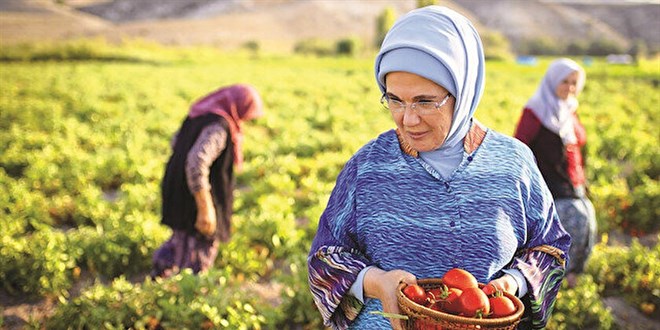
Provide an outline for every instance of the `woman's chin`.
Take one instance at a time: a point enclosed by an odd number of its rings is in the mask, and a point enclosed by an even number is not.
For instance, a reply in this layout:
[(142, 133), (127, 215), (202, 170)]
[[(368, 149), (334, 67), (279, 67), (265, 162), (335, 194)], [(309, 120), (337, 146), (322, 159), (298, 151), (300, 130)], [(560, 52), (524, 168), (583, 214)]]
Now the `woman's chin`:
[(418, 152), (426, 152), (431, 151), (436, 149), (432, 146), (427, 145), (429, 144), (414, 143), (409, 144), (411, 145), (412, 149), (417, 151)]

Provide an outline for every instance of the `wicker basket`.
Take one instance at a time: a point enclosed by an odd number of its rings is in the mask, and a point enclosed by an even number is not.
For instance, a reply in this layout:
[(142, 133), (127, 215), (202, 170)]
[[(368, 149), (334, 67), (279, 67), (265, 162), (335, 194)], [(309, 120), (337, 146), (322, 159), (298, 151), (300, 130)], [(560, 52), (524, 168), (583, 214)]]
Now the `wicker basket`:
[[(498, 318), (487, 318), (481, 319), (459, 316), (443, 312), (433, 310), (415, 303), (405, 296), (402, 291), (406, 284), (402, 282), (397, 289), (398, 303), (401, 313), (408, 316), (408, 320), (404, 321), (406, 329), (423, 330), (441, 330), (464, 329), (486, 329), (509, 330), (515, 329), (519, 322), (524, 311), (524, 305), (520, 299), (506, 292), (502, 293), (507, 297), (510, 298), (516, 307), (516, 312), (509, 316)], [(416, 282), (426, 290), (441, 287), (442, 283), (441, 279), (421, 279)], [(479, 284), (480, 288), (485, 285)]]

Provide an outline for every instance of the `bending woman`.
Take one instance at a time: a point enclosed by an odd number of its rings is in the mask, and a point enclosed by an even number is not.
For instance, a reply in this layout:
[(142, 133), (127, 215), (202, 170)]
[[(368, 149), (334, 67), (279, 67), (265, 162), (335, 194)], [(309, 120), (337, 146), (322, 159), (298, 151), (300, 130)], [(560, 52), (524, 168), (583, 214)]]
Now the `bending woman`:
[(262, 116), (263, 112), (261, 99), (257, 91), (251, 85), (240, 84), (218, 89), (194, 103), (172, 142), (172, 154), (167, 164), (161, 185), (162, 199), (162, 223), (173, 229), (173, 235), (154, 254), (151, 276), (169, 277), (184, 268), (190, 268), (196, 273), (212, 268), (218, 252), (218, 244), (229, 240), (233, 201), (234, 177), (234, 165), (239, 169), (242, 164), (242, 122)]

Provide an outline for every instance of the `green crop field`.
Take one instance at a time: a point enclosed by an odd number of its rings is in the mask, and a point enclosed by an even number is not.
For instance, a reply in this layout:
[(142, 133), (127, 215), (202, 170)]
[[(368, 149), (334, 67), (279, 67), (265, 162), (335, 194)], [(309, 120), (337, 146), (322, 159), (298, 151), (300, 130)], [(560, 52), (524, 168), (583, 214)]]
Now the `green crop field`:
[[(306, 257), (320, 216), (341, 167), (360, 146), (395, 125), (379, 103), (380, 95), (373, 76), (373, 58), (326, 58), (248, 54), (222, 54), (206, 48), (176, 49), (137, 44), (118, 48), (91, 43), (54, 47), (16, 47), (0, 51), (0, 234), (0, 288), (5, 296), (32, 296), (56, 301), (50, 315), (29, 320), (27, 328), (69, 329), (201, 329), (218, 328), (241, 329), (322, 329), (320, 315), (314, 308), (307, 284)], [(550, 326), (554, 329), (617, 328), (610, 312), (598, 298), (618, 295), (646, 316), (660, 323), (660, 245), (656, 244), (660, 225), (659, 175), (660, 59), (627, 66), (613, 66), (597, 58), (587, 69), (587, 82), (579, 112), (588, 132), (587, 173), (602, 239), (577, 287), (561, 291)], [(160, 225), (160, 181), (169, 153), (169, 142), (193, 100), (218, 87), (239, 82), (253, 83), (264, 97), (266, 116), (245, 126), (245, 165), (237, 180), (233, 239), (221, 247), (215, 270), (198, 276), (185, 272), (167, 280), (147, 280), (152, 252), (169, 236), (168, 228)], [(476, 118), (487, 126), (511, 136), (522, 109), (552, 59), (546, 57), (533, 67), (509, 62), (488, 62), (486, 87)], [(632, 243), (620, 246), (606, 239), (611, 232), (632, 236)], [(637, 237), (656, 236), (655, 245), (638, 244)]]

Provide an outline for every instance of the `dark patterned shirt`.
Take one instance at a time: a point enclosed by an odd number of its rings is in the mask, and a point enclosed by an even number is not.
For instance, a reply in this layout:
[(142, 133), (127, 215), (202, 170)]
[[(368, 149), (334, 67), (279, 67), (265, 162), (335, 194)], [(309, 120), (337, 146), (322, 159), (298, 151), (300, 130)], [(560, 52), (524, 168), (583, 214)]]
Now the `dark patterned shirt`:
[(226, 147), (227, 131), (222, 127), (220, 123), (215, 123), (209, 125), (203, 129), (190, 151), (188, 152), (186, 160), (186, 175), (188, 187), (193, 194), (203, 189), (210, 189), (209, 176), (209, 170), (212, 164), (218, 157)]

